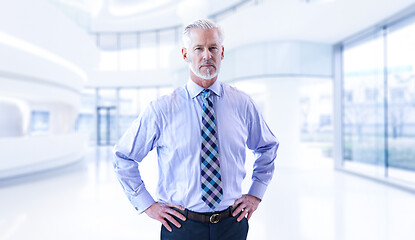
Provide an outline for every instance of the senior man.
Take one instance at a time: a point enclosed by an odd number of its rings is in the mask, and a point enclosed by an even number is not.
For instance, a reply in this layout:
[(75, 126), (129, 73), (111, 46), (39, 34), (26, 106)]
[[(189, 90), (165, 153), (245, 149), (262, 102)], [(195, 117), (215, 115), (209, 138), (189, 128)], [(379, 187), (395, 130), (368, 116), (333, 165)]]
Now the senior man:
[[(184, 27), (182, 57), (189, 65), (190, 78), (186, 85), (178, 88), (171, 94), (153, 101), (132, 124), (114, 148), (114, 167), (118, 178), (129, 200), (139, 213), (145, 212), (148, 216), (161, 222), (161, 239), (236, 240), (246, 239), (248, 232), (248, 221), (259, 204), (273, 175), (275, 158), (279, 143), (263, 119), (252, 99), (244, 93), (224, 83), (217, 81), (221, 63), (224, 58), (223, 33), (221, 27), (209, 20), (198, 20)], [(157, 190), (157, 201), (149, 194), (140, 176), (138, 165), (153, 148), (157, 148), (159, 175)], [(252, 177), (252, 184), (247, 194), (242, 194), (241, 185), (246, 173), (244, 166), (246, 147), (252, 150), (256, 156)]]

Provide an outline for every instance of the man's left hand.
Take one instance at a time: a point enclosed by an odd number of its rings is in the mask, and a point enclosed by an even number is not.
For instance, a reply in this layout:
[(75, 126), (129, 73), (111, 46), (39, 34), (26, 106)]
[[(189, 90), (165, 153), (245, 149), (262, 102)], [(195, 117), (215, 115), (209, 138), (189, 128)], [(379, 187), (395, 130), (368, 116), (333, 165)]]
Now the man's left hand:
[(262, 200), (254, 196), (248, 194), (244, 194), (241, 198), (237, 199), (232, 207), (235, 208), (237, 205), (237, 208), (233, 211), (232, 215), (235, 216), (242, 212), (240, 216), (239, 216), (237, 220), (238, 222), (241, 221), (247, 214), (247, 219), (249, 220), (253, 213), (257, 208), (259, 204)]

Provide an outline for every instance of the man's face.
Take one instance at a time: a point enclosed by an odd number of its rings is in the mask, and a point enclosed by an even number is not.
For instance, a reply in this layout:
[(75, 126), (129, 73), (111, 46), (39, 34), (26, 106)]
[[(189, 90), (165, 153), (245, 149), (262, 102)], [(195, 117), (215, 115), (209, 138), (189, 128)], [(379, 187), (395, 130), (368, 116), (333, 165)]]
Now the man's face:
[(190, 32), (190, 43), (187, 49), (183, 49), (183, 56), (185, 60), (189, 62), (189, 66), (195, 76), (207, 80), (213, 79), (218, 75), (220, 68), (221, 61), (224, 57), (224, 49), (220, 42), (218, 30), (216, 29), (205, 30), (201, 29), (192, 29)]

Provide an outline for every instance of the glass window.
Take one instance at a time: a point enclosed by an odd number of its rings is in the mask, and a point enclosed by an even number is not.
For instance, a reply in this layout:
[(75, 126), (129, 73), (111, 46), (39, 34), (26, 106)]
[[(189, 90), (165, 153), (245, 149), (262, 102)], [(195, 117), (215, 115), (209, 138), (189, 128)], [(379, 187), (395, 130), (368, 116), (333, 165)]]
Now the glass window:
[(104, 71), (114, 71), (118, 70), (118, 60), (119, 52), (117, 51), (107, 51), (104, 50), (100, 51), (99, 70)]
[(345, 167), (358, 171), (370, 172), (371, 174), (384, 176), (385, 158), (385, 142), (384, 138), (385, 128), (384, 105), (383, 97), (384, 87), (384, 73), (383, 68), (384, 62), (383, 39), (379, 33), (364, 42), (350, 47), (346, 46), (343, 53), (343, 59), (344, 79), (343, 84), (344, 90), (343, 109), (343, 131), (344, 143), (343, 150)]
[[(96, 143), (100, 145), (114, 144), (117, 140), (127, 129), (143, 110), (147, 107), (150, 102), (163, 95), (169, 94), (173, 91), (173, 87), (167, 87), (139, 88), (127, 88), (117, 89), (113, 88), (97, 89), (83, 89), (81, 97), (81, 103), (79, 113), (75, 127), (76, 131), (90, 134), (90, 139), (91, 143)], [(39, 129), (41, 129), (40, 123), (45, 122), (42, 117), (42, 121), (38, 120)]]
[(368, 88), (369, 89), (365, 89), (365, 98), (367, 102), (375, 102), (381, 99), (378, 98), (379, 95), (378, 92), (378, 89)]
[(49, 131), (49, 123), (50, 115), (48, 111), (38, 111), (36, 110), (31, 112), (31, 121), (30, 128), (31, 134), (34, 134), (45, 133)]
[(384, 26), (382, 31), (372, 34), (372, 39), (366, 38), (351, 44), (345, 43), (343, 55), (343, 164), (345, 168), (373, 176), (381, 175), (395, 182), (399, 181), (404, 186), (412, 186), (415, 182), (415, 43), (415, 16), (403, 16), (400, 21)]
[(98, 42), (101, 49), (108, 50), (116, 50), (118, 46), (118, 38), (117, 34), (113, 33), (102, 33), (98, 35)]
[(119, 36), (119, 48), (123, 50), (124, 49), (138, 48), (138, 34), (134, 33), (125, 33), (117, 35)]
[(139, 67), (138, 65), (139, 70), (156, 70), (157, 68), (157, 48), (153, 47), (149, 48), (141, 48), (137, 51), (139, 51)]
[(84, 89), (81, 94), (81, 102), (80, 107), (79, 114), (77, 118), (75, 126), (75, 130), (79, 132), (83, 132), (89, 134), (89, 139), (92, 143), (96, 142), (96, 133), (95, 110), (96, 112), (95, 100), (96, 96), (95, 95), (95, 89)]
[(97, 122), (98, 126), (97, 127), (98, 131), (97, 136), (97, 140), (98, 144), (113, 144), (117, 141), (116, 122), (116, 117), (117, 95), (117, 89), (99, 89), (98, 93), (97, 116)]
[(147, 33), (144, 33), (140, 34), (140, 46), (138, 54), (139, 54), (139, 70), (153, 70), (157, 69), (158, 65), (158, 52), (157, 47), (158, 49), (157, 38), (157, 33), (155, 32), (151, 32)]
[(349, 103), (353, 101), (353, 92), (349, 90), (344, 90), (344, 94), (343, 92), (344, 97), (344, 101), (347, 103)]
[(157, 99), (160, 95), (159, 88), (141, 88), (143, 89), (139, 89), (139, 93), (138, 104), (139, 109), (143, 110), (149, 105), (151, 101)]
[[(172, 54), (173, 50), (174, 51), (180, 52), (181, 48), (179, 48), (176, 42), (177, 38), (176, 37), (176, 30), (174, 29), (170, 29), (172, 30), (168, 30), (160, 32), (159, 36), (160, 42), (158, 49), (159, 49), (159, 57), (158, 55), (159, 60), (160, 68), (167, 69), (170, 67), (170, 61)], [(177, 54), (173, 56), (177, 56), (179, 54)], [(176, 60), (180, 60), (182, 59), (178, 59)]]
[(114, 89), (99, 89), (98, 92), (98, 106), (116, 106), (117, 97), (116, 90)]
[(123, 134), (137, 117), (141, 111), (139, 97), (139, 93), (138, 89), (120, 89), (119, 96), (120, 94), (119, 101), (119, 128), (120, 134)]
[(124, 49), (126, 50), (121, 50), (119, 54), (120, 54), (120, 70), (123, 71), (130, 71), (137, 70), (138, 68), (138, 56), (139, 52), (138, 49)]
[(125, 89), (120, 89), (119, 94), (119, 131), (122, 135), (128, 128), (131, 124), (145, 108), (149, 105), (150, 101), (152, 101), (163, 95), (170, 94), (174, 88), (168, 87), (163, 87), (159, 88)]
[(300, 92), (300, 99), (301, 125), (301, 141), (306, 142), (319, 142), (319, 146), (323, 148), (325, 154), (331, 154), (332, 143), (333, 139), (332, 108), (332, 79), (316, 78), (312, 79), (308, 78), (301, 81)]
[(125, 33), (120, 35), (119, 39), (120, 55), (120, 70), (122, 71), (126, 71), (137, 70), (138, 68), (138, 35), (135, 33)]
[(322, 114), (321, 116), (320, 114), (320, 120), (319, 127), (321, 128), (327, 126), (331, 126), (331, 115)]
[[(388, 67), (388, 147), (388, 169), (390, 177), (408, 180), (415, 182), (415, 94), (415, 23), (413, 23), (392, 32), (388, 36), (387, 45)], [(412, 170), (412, 175), (407, 172)]]

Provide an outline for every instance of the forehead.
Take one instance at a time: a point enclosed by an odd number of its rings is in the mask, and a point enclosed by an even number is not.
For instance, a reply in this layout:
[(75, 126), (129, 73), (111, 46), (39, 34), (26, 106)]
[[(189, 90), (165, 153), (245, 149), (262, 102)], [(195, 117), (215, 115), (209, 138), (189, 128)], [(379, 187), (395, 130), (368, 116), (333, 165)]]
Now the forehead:
[(190, 30), (189, 35), (191, 41), (191, 45), (214, 45), (212, 44), (220, 45), (220, 41), (218, 29), (209, 29), (207, 30), (194, 28)]

